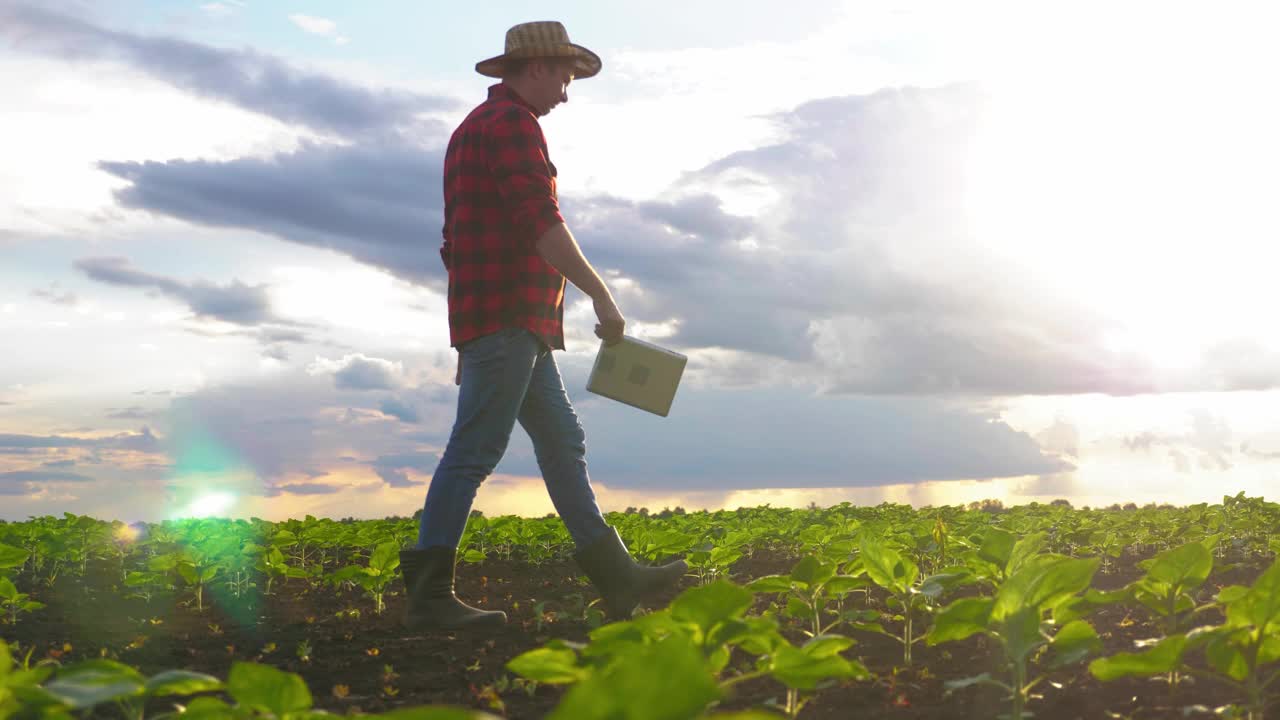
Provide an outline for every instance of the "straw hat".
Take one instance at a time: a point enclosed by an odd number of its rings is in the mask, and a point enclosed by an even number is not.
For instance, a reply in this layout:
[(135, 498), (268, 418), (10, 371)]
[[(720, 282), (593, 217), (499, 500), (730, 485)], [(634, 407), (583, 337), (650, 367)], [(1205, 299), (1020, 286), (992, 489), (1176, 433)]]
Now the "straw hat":
[(576, 59), (575, 79), (589, 78), (597, 74), (602, 66), (600, 58), (592, 51), (570, 42), (564, 25), (555, 21), (541, 21), (520, 24), (512, 27), (506, 33), (504, 54), (476, 63), (476, 72), (489, 77), (501, 78), (505, 62), (510, 59), (544, 57), (571, 57)]

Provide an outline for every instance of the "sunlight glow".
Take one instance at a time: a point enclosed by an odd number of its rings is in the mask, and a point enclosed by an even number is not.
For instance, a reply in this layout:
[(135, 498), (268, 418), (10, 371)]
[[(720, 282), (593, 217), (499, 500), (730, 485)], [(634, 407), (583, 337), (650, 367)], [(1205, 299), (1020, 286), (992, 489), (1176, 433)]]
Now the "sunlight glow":
[(235, 504), (235, 496), (228, 492), (213, 492), (201, 495), (191, 502), (184, 510), (179, 513), (178, 517), (188, 517), (195, 518), (212, 517), (222, 515)]
[[(1201, 352), (1218, 340), (1249, 337), (1276, 348), (1280, 342), (1268, 303), (1258, 301), (1280, 254), (1268, 239), (1280, 229), (1267, 197), (1274, 197), (1280, 146), (1272, 129), (1280, 120), (1280, 99), (1263, 91), (1270, 52), (1238, 35), (1254, 31), (1242, 19), (1167, 11), (1162, 7), (1149, 12), (1123, 11), (1099, 25), (1085, 12), (1050, 18), (1070, 25), (1053, 34), (1027, 33), (1043, 45), (1033, 47), (1009, 40), (998, 54), (1019, 59), (992, 71), (991, 100), (971, 150), (964, 193), (973, 240), (1005, 264), (1008, 275), (1033, 278), (1045, 292), (1096, 311), (1112, 321), (1107, 343), (1133, 351), (1161, 368), (1185, 368), (1199, 361)], [(1048, 24), (1050, 11), (1041, 10), (1020, 22)], [(1161, 32), (1148, 32), (1158, 16)], [(1078, 51), (1087, 36), (1089, 53)]]

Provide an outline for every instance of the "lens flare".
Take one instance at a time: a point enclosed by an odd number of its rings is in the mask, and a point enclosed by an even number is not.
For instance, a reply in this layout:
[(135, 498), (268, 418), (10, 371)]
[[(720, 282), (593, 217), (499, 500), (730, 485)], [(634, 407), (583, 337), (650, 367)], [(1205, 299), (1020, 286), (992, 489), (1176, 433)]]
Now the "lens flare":
[(230, 492), (209, 492), (201, 495), (187, 505), (184, 511), (179, 513), (179, 517), (201, 518), (218, 516), (233, 507), (236, 497)]

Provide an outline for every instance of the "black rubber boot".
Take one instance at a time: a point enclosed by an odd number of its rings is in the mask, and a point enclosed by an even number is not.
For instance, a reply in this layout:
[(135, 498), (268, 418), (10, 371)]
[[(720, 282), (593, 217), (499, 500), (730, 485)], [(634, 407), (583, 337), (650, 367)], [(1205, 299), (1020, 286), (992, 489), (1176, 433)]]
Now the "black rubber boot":
[(574, 555), (575, 560), (600, 593), (605, 603), (608, 619), (613, 621), (630, 619), (633, 611), (640, 601), (675, 585), (688, 569), (687, 563), (682, 559), (659, 567), (650, 567), (636, 564), (615, 528), (610, 527), (608, 531), (589, 546)]
[(403, 621), (406, 627), (416, 630), (449, 630), (499, 626), (507, 621), (506, 612), (481, 610), (467, 605), (457, 598), (454, 591), (456, 549), (445, 546), (434, 546), (424, 549), (402, 550), (400, 554), (400, 564), (407, 592), (407, 605)]

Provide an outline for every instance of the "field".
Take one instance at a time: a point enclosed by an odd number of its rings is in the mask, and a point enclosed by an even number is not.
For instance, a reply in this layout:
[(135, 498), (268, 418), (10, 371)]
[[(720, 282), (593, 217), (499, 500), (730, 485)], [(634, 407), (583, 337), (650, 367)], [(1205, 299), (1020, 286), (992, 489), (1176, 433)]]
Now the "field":
[(1064, 503), (1003, 508), (997, 503), (918, 509), (900, 505), (610, 513), (608, 519), (643, 563), (685, 556), (692, 567), (680, 586), (626, 622), (603, 623), (597, 595), (572, 560), (573, 545), (558, 518), (471, 517), (459, 556), (457, 593), (470, 604), (509, 613), (505, 628), (472, 633), (408, 633), (398, 624), (404, 601), (397, 551), (416, 539), (416, 520), (185, 520), (133, 526), (73, 515), (0, 524), (0, 638), (0, 717), (158, 717), (185, 709), (185, 717), (304, 717), (321, 712), (409, 718), (989, 718), (1031, 713), (1037, 718), (1265, 717), (1280, 691), (1280, 505), (1238, 495), (1210, 505), (1076, 509)]

